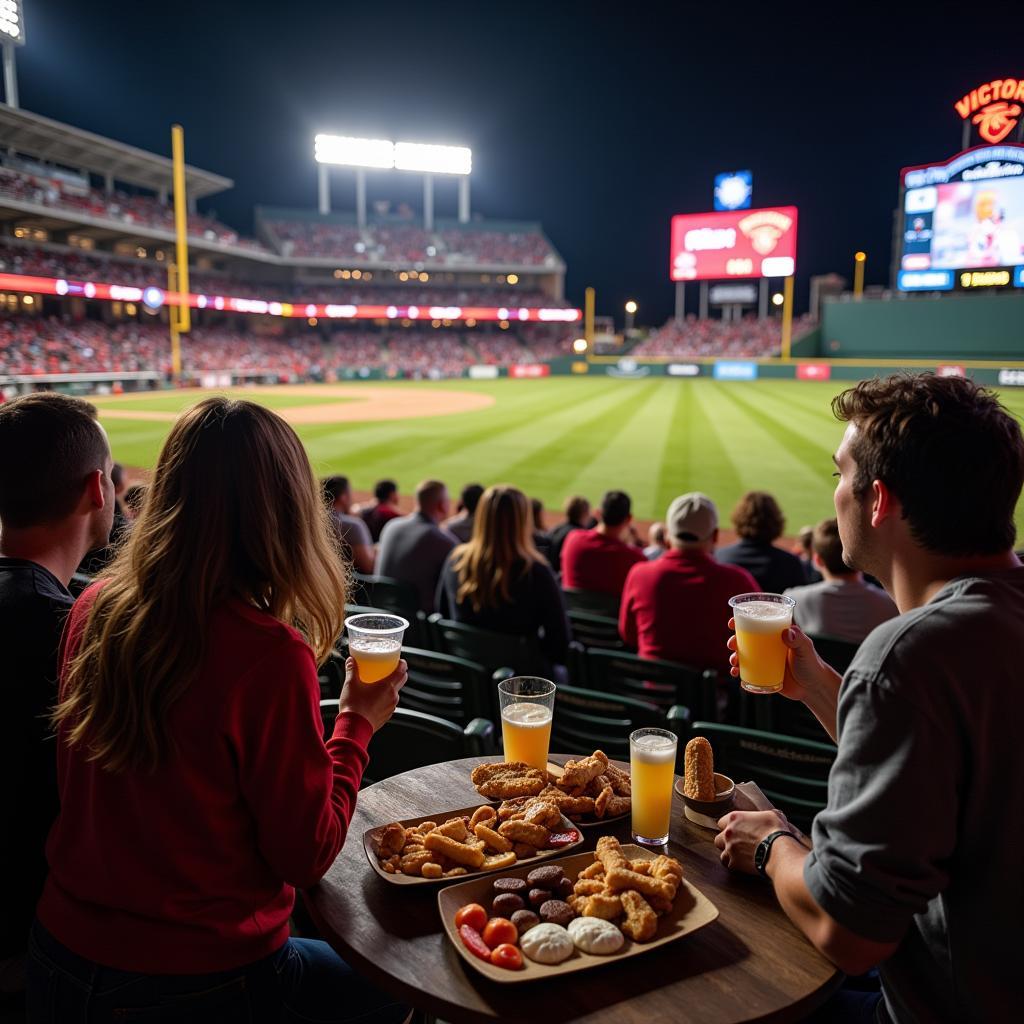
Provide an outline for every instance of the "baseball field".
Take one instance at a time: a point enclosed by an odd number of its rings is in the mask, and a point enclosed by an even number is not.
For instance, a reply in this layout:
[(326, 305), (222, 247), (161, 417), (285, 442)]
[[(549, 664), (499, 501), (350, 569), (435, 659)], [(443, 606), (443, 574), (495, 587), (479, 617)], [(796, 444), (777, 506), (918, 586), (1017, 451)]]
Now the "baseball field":
[[(698, 489), (714, 497), (724, 518), (745, 489), (765, 489), (777, 495), (787, 517), (787, 534), (832, 513), (832, 456), (844, 427), (832, 418), (828, 402), (843, 384), (787, 381), (726, 382), (669, 379), (549, 378), (529, 381), (517, 380), (334, 384), (230, 391), (232, 397), (252, 399), (280, 412), (295, 426), (318, 473), (345, 472), (357, 490), (368, 490), (382, 477), (394, 477), (406, 494), (428, 475), (445, 480), (454, 491), (470, 481), (512, 483), (556, 510), (568, 494), (581, 493), (596, 502), (605, 489), (618, 488), (631, 493), (638, 519), (660, 519), (673, 496)], [(167, 392), (96, 399), (117, 460), (130, 467), (151, 468), (175, 415), (209, 393), (196, 391)], [(1024, 390), (1003, 392), (1003, 402), (1019, 417), (1024, 416)], [(1024, 513), (1018, 508), (1018, 529), (1024, 537)]]

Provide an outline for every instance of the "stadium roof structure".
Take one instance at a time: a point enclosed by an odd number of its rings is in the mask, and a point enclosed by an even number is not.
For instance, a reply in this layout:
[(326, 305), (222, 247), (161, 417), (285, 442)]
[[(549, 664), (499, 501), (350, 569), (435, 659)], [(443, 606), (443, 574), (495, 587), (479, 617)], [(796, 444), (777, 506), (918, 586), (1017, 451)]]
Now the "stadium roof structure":
[[(7, 148), (41, 160), (110, 176), (116, 180), (157, 192), (173, 190), (172, 159), (77, 128), (0, 102), (0, 137)], [(190, 199), (199, 199), (231, 188), (235, 182), (226, 177), (186, 165), (186, 191)]]

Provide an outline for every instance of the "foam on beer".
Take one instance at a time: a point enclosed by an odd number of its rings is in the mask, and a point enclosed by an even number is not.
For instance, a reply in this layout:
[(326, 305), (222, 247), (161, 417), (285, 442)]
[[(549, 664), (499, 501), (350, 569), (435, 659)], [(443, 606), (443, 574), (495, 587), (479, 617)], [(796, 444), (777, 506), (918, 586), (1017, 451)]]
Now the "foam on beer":
[(542, 728), (548, 726), (552, 719), (552, 712), (543, 705), (527, 702), (518, 702), (506, 706), (501, 712), (502, 718), (520, 728)]
[(737, 628), (749, 633), (777, 634), (791, 623), (792, 610), (787, 604), (765, 601), (750, 601), (734, 607)]
[(658, 735), (645, 735), (632, 740), (631, 749), (631, 758), (646, 764), (660, 765), (675, 759), (676, 745), (672, 740)]

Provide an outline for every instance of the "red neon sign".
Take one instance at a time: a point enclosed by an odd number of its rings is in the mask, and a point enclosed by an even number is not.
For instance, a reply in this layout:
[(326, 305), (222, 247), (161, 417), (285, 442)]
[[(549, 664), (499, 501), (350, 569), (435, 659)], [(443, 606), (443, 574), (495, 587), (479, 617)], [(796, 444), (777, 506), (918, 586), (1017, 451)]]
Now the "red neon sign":
[(797, 207), (781, 207), (674, 216), (671, 227), (670, 277), (675, 281), (777, 277), (793, 276), (795, 266), (797, 227)]
[(962, 120), (970, 119), (978, 128), (979, 135), (987, 142), (995, 144), (1004, 140), (1017, 125), (1022, 111), (1019, 101), (1024, 100), (1024, 79), (1006, 78), (984, 83), (969, 92), (953, 104)]

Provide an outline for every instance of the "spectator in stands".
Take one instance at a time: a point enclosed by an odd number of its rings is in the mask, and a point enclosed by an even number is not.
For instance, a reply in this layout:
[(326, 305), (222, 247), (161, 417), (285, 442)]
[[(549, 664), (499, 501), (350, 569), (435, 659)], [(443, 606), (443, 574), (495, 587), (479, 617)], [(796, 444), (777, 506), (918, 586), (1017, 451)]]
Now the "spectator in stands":
[(456, 510), (457, 514), (448, 519), (443, 525), (460, 543), (467, 543), (472, 534), (475, 510), (484, 491), (483, 486), (477, 483), (465, 485), (460, 495), (460, 499)]
[(790, 551), (800, 559), (803, 566), (806, 578), (808, 583), (820, 582), (823, 577), (816, 568), (813, 561), (813, 543), (814, 527), (806, 524), (798, 530), (797, 540)]
[(115, 488), (115, 499), (112, 524), (109, 536), (100, 547), (87, 553), (79, 567), (79, 571), (90, 576), (97, 574), (113, 559), (117, 548), (124, 540), (131, 525), (122, 503), (127, 487), (125, 471), (121, 464), (114, 462), (110, 475)]
[(532, 518), (532, 536), (534, 545), (541, 554), (547, 560), (550, 552), (551, 544), (550, 536), (546, 528), (544, 520), (544, 509), (542, 501), (537, 498), (531, 498), (530, 503)]
[(563, 509), (566, 519), (563, 523), (553, 528), (550, 532), (550, 551), (548, 556), (550, 564), (557, 574), (561, 570), (561, 558), (563, 545), (568, 535), (574, 530), (589, 528), (596, 525), (591, 516), (591, 507), (589, 502), (585, 497), (577, 495), (567, 498), (564, 504)]
[(632, 524), (631, 499), (625, 492), (612, 490), (605, 493), (602, 500), (599, 523), (594, 529), (573, 531), (566, 537), (562, 551), (562, 586), (567, 589), (604, 593), (616, 596), (621, 595), (626, 577), (633, 565), (644, 560), (643, 551), (625, 539)]
[(648, 545), (644, 548), (643, 555), (649, 560), (654, 560), (660, 557), (667, 549), (665, 524), (660, 522), (655, 522), (650, 525), (648, 533)]
[[(783, 834), (770, 844), (763, 868), (785, 913), (819, 949), (850, 976), (880, 964), (882, 994), (843, 992), (846, 1014), (823, 1012), (823, 1020), (990, 1021), (1009, 1018), (1019, 998), (1018, 921), (1022, 900), (1020, 823), (1024, 818), (1024, 788), (1008, 782), (1024, 774), (1024, 677), (1019, 648), (1024, 629), (1024, 569), (1013, 552), (1014, 514), (1024, 478), (1024, 441), (1018, 421), (970, 379), (927, 375), (865, 380), (833, 400), (833, 411), (848, 425), (835, 457), (839, 475), (834, 500), (846, 562), (880, 579), (902, 614), (871, 632), (842, 679), (818, 658), (809, 639), (796, 626), (783, 633), (790, 650), (783, 695), (805, 702), (839, 745), (828, 788), (828, 805), (813, 822), (813, 849)], [(793, 831), (779, 811), (729, 813), (715, 842), (727, 867), (752, 873), (754, 849), (772, 833)]]
[(785, 522), (781, 509), (773, 496), (765, 492), (751, 491), (744, 495), (733, 510), (732, 522), (740, 541), (722, 549), (717, 554), (718, 562), (741, 566), (749, 571), (757, 581), (761, 590), (773, 593), (782, 593), (786, 588), (804, 585), (808, 581), (803, 566), (798, 557), (775, 546), (775, 542), (782, 534)]
[(375, 552), (368, 527), (361, 517), (351, 515), (352, 497), (349, 479), (341, 474), (324, 478), (322, 485), (335, 534), (346, 558), (357, 572), (367, 575), (374, 574)]
[(390, 520), (382, 531), (378, 560), (378, 571), (380, 575), (408, 582), (415, 587), (419, 595), (420, 609), (427, 613), (434, 612), (435, 591), (442, 567), (448, 554), (457, 544), (457, 539), (440, 525), (449, 515), (449, 497), (444, 483), (436, 480), (428, 480), (421, 483), (416, 490), (416, 509), (412, 514)]
[(865, 582), (862, 573), (846, 565), (836, 519), (825, 519), (815, 527), (813, 533), (813, 561), (824, 577), (821, 582), (788, 589), (785, 593), (795, 600), (794, 621), (808, 635), (830, 637), (858, 644), (879, 624), (897, 615), (898, 611), (891, 598), (882, 590)]
[(128, 520), (133, 521), (137, 519), (141, 511), (142, 505), (148, 490), (147, 485), (139, 483), (128, 486), (124, 493), (123, 504), (125, 514)]
[(0, 924), (0, 994), (24, 989), (24, 964), (32, 916), (46, 876), (45, 841), (58, 809), (56, 746), (46, 718), (57, 698), (57, 658), (62, 629), (73, 600), (67, 587), (84, 554), (109, 535), (114, 503), (109, 446), (90, 403), (55, 393), (40, 392), (0, 405), (0, 649), (3, 653), (3, 710), (0, 716), (0, 771), (5, 782), (4, 823), (0, 833), (0, 870), (7, 881)]
[(479, 504), (473, 537), (469, 543), (456, 548), (446, 561), (437, 590), (437, 609), (446, 617), (494, 631), (536, 637), (547, 665), (538, 666), (537, 670), (563, 676), (570, 636), (567, 616), (562, 595), (554, 574), (532, 543), (532, 523), (527, 497), (516, 488), (501, 485), (487, 488)]
[(368, 527), (373, 543), (379, 542), (384, 525), (392, 519), (400, 516), (398, 489), (396, 481), (386, 479), (376, 482), (374, 489), (375, 503), (365, 509), (360, 508), (359, 513)]
[(380, 684), (363, 685), (350, 659), (332, 737), (323, 744), (316, 661), (328, 657), (342, 628), (345, 586), (318, 487), (300, 440), (278, 415), (253, 403), (210, 397), (185, 412), (174, 425), (158, 459), (148, 500), (126, 546), (102, 579), (82, 594), (69, 619), (61, 667), (61, 700), (55, 712), (61, 809), (47, 844), (50, 871), (32, 928), (28, 973), (29, 1019), (62, 1019), (117, 1020), (128, 1006), (157, 1007), (144, 1017), (198, 1020), (401, 1020), (403, 1010), (360, 980), (324, 942), (288, 938), (295, 886), (315, 885), (334, 861), (347, 835), (372, 733), (390, 718), (406, 675), (404, 662)]
[(718, 511), (710, 498), (698, 492), (678, 496), (667, 509), (666, 526), (670, 549), (655, 561), (641, 560), (628, 573), (620, 605), (619, 632), (626, 644), (644, 657), (669, 660), (728, 674), (729, 664), (719, 647), (729, 635), (728, 599), (737, 594), (760, 590), (755, 579), (744, 568), (717, 563), (713, 555), (718, 536)]

